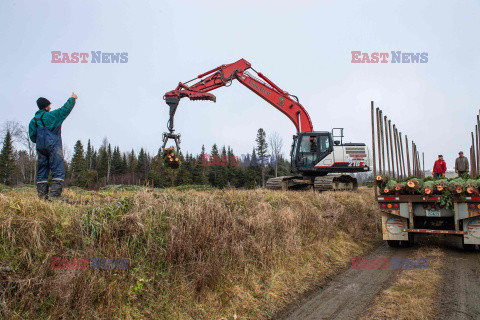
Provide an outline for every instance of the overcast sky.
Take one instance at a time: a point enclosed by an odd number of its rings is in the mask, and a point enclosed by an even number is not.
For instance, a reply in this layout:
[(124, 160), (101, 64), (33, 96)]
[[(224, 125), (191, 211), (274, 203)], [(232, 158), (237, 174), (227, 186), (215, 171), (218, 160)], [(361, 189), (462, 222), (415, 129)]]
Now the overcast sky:
[[(0, 121), (15, 120), (27, 125), (37, 108), (35, 101), (40, 96), (48, 98), (54, 107), (61, 107), (74, 90), (79, 96), (75, 109), (63, 125), (63, 143), (71, 149), (78, 138), (85, 144), (89, 138), (97, 148), (105, 137), (125, 151), (143, 146), (152, 153), (159, 149), (168, 118), (168, 109), (162, 98), (164, 93), (175, 88), (179, 81), (186, 81), (217, 66), (244, 58), (283, 89), (297, 96), (310, 114), (315, 130), (330, 130), (334, 127), (345, 127), (346, 141), (371, 143), (370, 118), (370, 100), (374, 101), (425, 153), (426, 168), (430, 167), (439, 153), (443, 153), (450, 169), (458, 151), (468, 152), (470, 136), (480, 104), (480, 41), (480, 1), (220, 1), (216, 0), (202, 1), (24, 1), (2, 0), (0, 4)], [(237, 82), (230, 87), (216, 90), (217, 102), (192, 102), (182, 99), (177, 113), (175, 127), (182, 136), (182, 151), (198, 153), (204, 143), (208, 151), (212, 144), (230, 145), (237, 154), (251, 152), (257, 130), (261, 127), (268, 133), (278, 132), (284, 139), (284, 154), (288, 153), (295, 127), (284, 115)], [(351, 64), (351, 50), (366, 52), (428, 52), (428, 64)], [(128, 63), (100, 64), (87, 63), (83, 64), (51, 63), (51, 51), (74, 52), (128, 52)]]

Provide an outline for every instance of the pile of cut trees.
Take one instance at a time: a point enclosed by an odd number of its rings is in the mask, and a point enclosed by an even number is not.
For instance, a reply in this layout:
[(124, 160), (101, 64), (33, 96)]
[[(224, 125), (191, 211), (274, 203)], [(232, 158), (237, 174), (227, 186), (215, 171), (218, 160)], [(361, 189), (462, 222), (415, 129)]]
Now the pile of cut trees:
[(165, 148), (163, 153), (164, 163), (165, 166), (176, 169), (180, 166), (180, 160), (176, 154), (175, 155), (175, 151), (174, 147), (169, 147), (171, 148)]
[(440, 178), (434, 180), (431, 176), (423, 179), (414, 177), (408, 178), (404, 181), (397, 181), (396, 179), (386, 176), (378, 175), (375, 180), (381, 194), (386, 195), (435, 195), (440, 195), (448, 192), (454, 195), (465, 195), (474, 196), (479, 195), (480, 185), (480, 179), (473, 179), (468, 176), (454, 178), (452, 179)]

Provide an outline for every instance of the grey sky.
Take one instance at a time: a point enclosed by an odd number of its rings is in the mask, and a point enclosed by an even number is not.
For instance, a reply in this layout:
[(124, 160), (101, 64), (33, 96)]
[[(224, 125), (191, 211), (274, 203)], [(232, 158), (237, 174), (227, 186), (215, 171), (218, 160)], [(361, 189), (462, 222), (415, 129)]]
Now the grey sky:
[[(0, 120), (16, 120), (27, 124), (37, 109), (35, 101), (40, 95), (49, 98), (55, 107), (61, 106), (74, 90), (79, 97), (76, 107), (63, 126), (63, 142), (72, 149), (77, 138), (85, 143), (89, 137), (97, 148), (105, 136), (124, 151), (142, 146), (155, 153), (161, 144), (161, 135), (166, 129), (168, 110), (162, 99), (163, 94), (177, 85), (217, 66), (244, 58), (283, 89), (298, 96), (310, 114), (315, 130), (329, 130), (333, 127), (344, 127), (347, 141), (370, 143), (369, 100), (374, 100), (404, 133), (408, 134), (426, 154), (426, 164), (429, 168), (438, 153), (443, 153), (450, 168), (458, 151), (468, 152), (470, 132), (480, 105), (480, 66), (478, 33), (480, 29), (480, 3), (475, 1), (255, 1), (23, 1), (1, 0), (0, 5), (0, 69)], [(237, 82), (230, 87), (216, 90), (217, 103), (182, 101), (177, 112), (176, 129), (182, 136), (182, 150), (198, 153), (203, 143), (209, 149), (213, 143), (232, 146), (237, 154), (251, 152), (258, 127), (263, 127), (267, 134), (276, 131), (285, 139), (284, 153), (288, 152), (295, 128), (286, 117)], [(429, 61), (425, 64), (351, 64), (351, 50), (367, 52), (428, 52)], [(66, 52), (128, 52), (128, 64), (51, 64), (51, 50)]]

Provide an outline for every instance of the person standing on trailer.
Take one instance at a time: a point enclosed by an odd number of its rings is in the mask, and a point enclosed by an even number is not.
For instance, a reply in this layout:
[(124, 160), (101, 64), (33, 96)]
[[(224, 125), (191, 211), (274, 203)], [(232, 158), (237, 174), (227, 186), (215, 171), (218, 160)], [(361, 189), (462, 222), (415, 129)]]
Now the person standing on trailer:
[[(63, 187), (63, 182), (65, 178), (65, 169), (62, 146), (61, 129), (62, 124), (72, 110), (78, 97), (74, 92), (72, 95), (62, 107), (55, 110), (51, 111), (51, 104), (48, 99), (41, 97), (37, 99), (37, 105), (39, 109), (35, 114), (29, 125), (29, 136), (32, 142), (36, 143), (36, 147), (38, 159), (37, 184), (37, 190), (39, 198), (43, 199), (60, 200)], [(52, 174), (52, 185), (49, 196), (49, 182), (48, 184), (50, 170)]]
[(433, 174), (434, 179), (440, 178), (441, 177), (445, 177), (445, 173), (447, 169), (446, 164), (446, 163), (443, 159), (443, 155), (438, 155), (438, 160), (435, 161), (432, 174)]
[(455, 164), (455, 171), (458, 175), (459, 177), (463, 175), (461, 174), (467, 173), (469, 170), (469, 164), (468, 160), (464, 155), (462, 151), (459, 152), (459, 157), (456, 159)]

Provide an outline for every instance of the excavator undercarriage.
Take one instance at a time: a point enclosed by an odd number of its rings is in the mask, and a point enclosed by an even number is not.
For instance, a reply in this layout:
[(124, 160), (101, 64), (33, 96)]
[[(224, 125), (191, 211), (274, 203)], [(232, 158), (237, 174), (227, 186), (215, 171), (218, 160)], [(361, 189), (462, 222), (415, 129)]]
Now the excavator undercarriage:
[(330, 175), (314, 177), (290, 176), (284, 176), (267, 179), (266, 188), (270, 190), (313, 190), (321, 192), (326, 191), (353, 191), (358, 189), (357, 181), (358, 180), (348, 175), (332, 174)]

